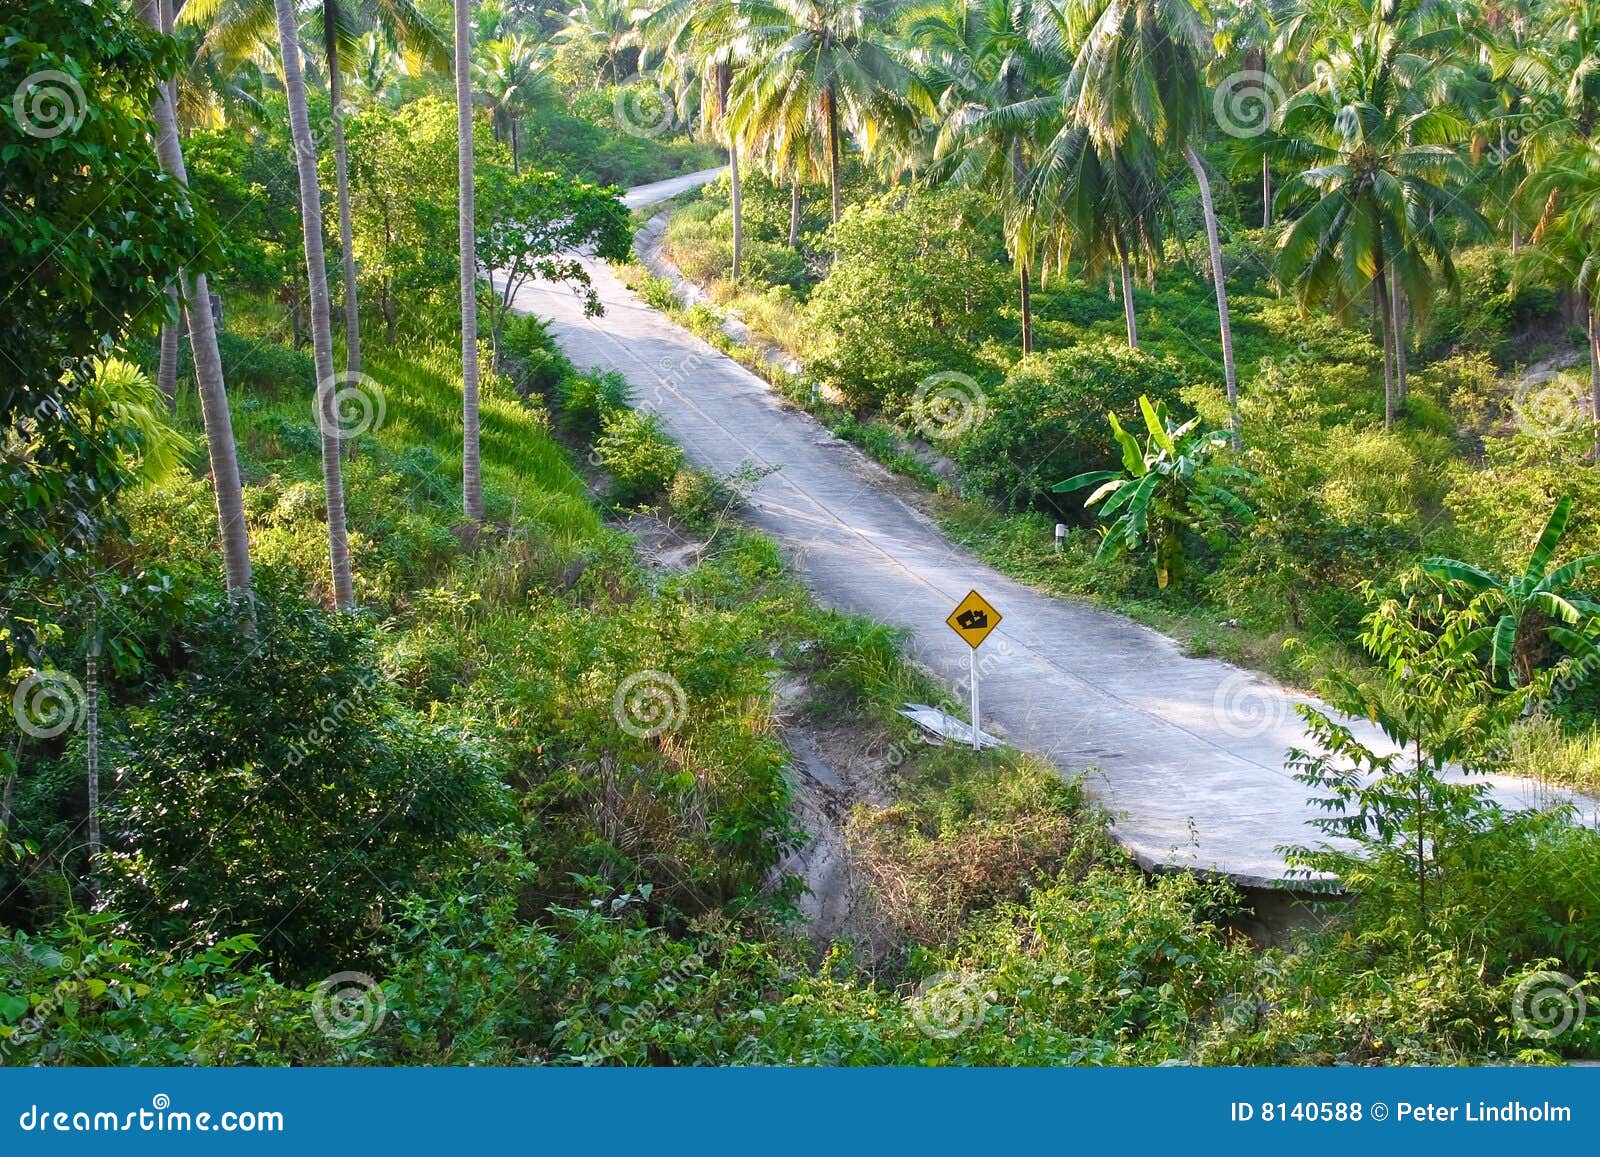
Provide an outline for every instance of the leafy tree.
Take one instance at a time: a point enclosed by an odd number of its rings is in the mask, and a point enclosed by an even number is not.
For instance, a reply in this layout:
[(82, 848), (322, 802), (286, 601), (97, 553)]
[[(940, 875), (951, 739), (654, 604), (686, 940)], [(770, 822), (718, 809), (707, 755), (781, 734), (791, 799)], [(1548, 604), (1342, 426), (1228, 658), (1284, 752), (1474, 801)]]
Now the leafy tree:
[(808, 353), (807, 364), (821, 379), (839, 389), (853, 406), (898, 408), (909, 401), (919, 381), (936, 372), (971, 372), (977, 365), (977, 339), (1004, 298), (1005, 281), (993, 265), (999, 239), (988, 244), (973, 225), (982, 219), (982, 205), (973, 195), (952, 191), (935, 193), (894, 192), (851, 209), (828, 236), (836, 257), (830, 275), (813, 293), (807, 307), (818, 341)]
[[(1480, 776), (1499, 767), (1498, 742), (1525, 702), (1525, 693), (1496, 697), (1463, 642), (1481, 628), (1473, 611), (1449, 618), (1441, 629), (1427, 600), (1381, 600), (1365, 618), (1361, 643), (1378, 663), (1371, 677), (1333, 676), (1318, 687), (1319, 693), (1348, 718), (1366, 718), (1375, 723), (1394, 748), (1385, 751), (1359, 738), (1351, 725), (1309, 705), (1297, 706), (1319, 750), (1292, 749), (1289, 760), (1298, 780), (1325, 793), (1311, 801), (1328, 814), (1310, 821), (1323, 833), (1354, 842), (1362, 855), (1408, 863), (1420, 930), (1428, 928), (1430, 882), (1448, 848), (1497, 822), (1499, 809), (1485, 798), (1488, 785)], [(1309, 871), (1338, 872), (1353, 855), (1326, 845), (1291, 849), (1291, 862)]]
[(163, 176), (149, 129), (149, 117), (176, 62), (174, 43), (154, 36), (118, 3), (92, 0), (68, 8), (50, 0), (26, 0), (0, 17), (0, 87), (17, 98), (0, 113), (0, 268), (7, 294), (0, 316), (0, 341), (8, 364), (0, 384), (0, 646), (13, 653), (31, 654), (56, 581), (78, 565), (117, 522), (114, 499), (130, 480), (122, 454), (139, 440), (139, 431), (121, 423), (93, 390), (87, 359), (135, 334), (150, 333), (165, 314), (164, 297), (151, 288), (170, 283), (180, 263), (201, 272), (216, 256), (212, 230), (176, 183)]
[(1168, 416), (1166, 406), (1141, 394), (1138, 404), (1148, 433), (1144, 446), (1122, 427), (1114, 412), (1107, 414), (1113, 435), (1122, 452), (1122, 470), (1091, 471), (1059, 482), (1052, 489), (1057, 493), (1070, 493), (1093, 486), (1095, 490), (1084, 502), (1086, 509), (1100, 505), (1099, 518), (1108, 520), (1099, 554), (1106, 557), (1140, 548), (1147, 540), (1152, 542), (1158, 586), (1163, 589), (1182, 578), (1185, 563), (1184, 530), (1211, 536), (1226, 514), (1250, 518), (1249, 507), (1225, 484), (1249, 478), (1242, 470), (1212, 462), (1216, 449), (1227, 444), (1227, 435), (1202, 430), (1198, 416), (1180, 424)]
[(500, 814), (502, 789), (482, 747), (449, 727), (427, 724), (402, 707), (377, 668), (371, 627), (357, 616), (325, 613), (269, 586), (259, 596), (249, 661), (240, 662), (238, 613), (221, 603), (195, 604), (182, 666), (157, 680), (143, 704), (126, 712), (127, 731), (111, 748), (120, 788), (110, 806), (116, 835), (107, 872), (107, 900), (136, 916), (139, 926), (164, 939), (249, 930), (274, 958), (307, 969), (338, 966), (369, 937), (383, 907), (430, 861), (448, 857), (452, 841), (491, 825)]
[(631, 251), (631, 229), (627, 211), (613, 191), (548, 172), (517, 173), (489, 168), (484, 171), (476, 256), (483, 271), (494, 271), (499, 286), (491, 296), (492, 344), (497, 357), (504, 323), (519, 290), (534, 278), (565, 282), (583, 299), (586, 316), (597, 316), (603, 310), (582, 263), (574, 254), (587, 250), (606, 260), (623, 261)]
[(1558, 501), (1538, 538), (1522, 575), (1496, 576), (1472, 564), (1451, 558), (1430, 557), (1421, 564), (1424, 573), (1438, 577), (1472, 597), (1472, 602), (1490, 621), (1461, 637), (1458, 644), (1469, 653), (1488, 646), (1491, 675), (1505, 674), (1513, 687), (1528, 687), (1542, 661), (1547, 639), (1579, 657), (1600, 659), (1595, 643), (1600, 636), (1600, 603), (1576, 593), (1574, 588), (1584, 576), (1600, 565), (1600, 554), (1585, 555), (1552, 569), (1562, 536), (1572, 516), (1574, 501), (1566, 496)]
[(375, 284), (377, 301), (392, 342), (403, 319), (420, 312), (429, 320), (437, 317), (457, 288), (453, 270), (436, 259), (437, 239), (454, 221), (456, 186), (456, 119), (453, 106), (439, 97), (428, 95), (392, 111), (379, 105), (363, 109), (351, 119), (353, 219), (356, 248), (362, 270)]

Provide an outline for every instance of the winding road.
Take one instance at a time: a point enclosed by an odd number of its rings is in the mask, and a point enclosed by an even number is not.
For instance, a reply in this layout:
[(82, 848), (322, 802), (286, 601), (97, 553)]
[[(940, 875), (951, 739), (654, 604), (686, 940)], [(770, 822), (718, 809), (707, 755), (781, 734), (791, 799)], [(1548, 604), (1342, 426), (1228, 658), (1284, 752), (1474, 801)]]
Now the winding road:
[[(978, 589), (1005, 617), (980, 652), (982, 726), (1018, 747), (1048, 759), (1065, 774), (1087, 773), (1087, 785), (1113, 816), (1113, 834), (1146, 866), (1213, 870), (1247, 886), (1279, 884), (1287, 877), (1281, 846), (1316, 841), (1306, 789), (1285, 768), (1286, 749), (1307, 742), (1295, 705), (1312, 701), (1224, 662), (1186, 656), (1174, 641), (1113, 613), (1032, 591), (990, 568), (950, 542), (933, 522), (896, 496), (887, 473), (804, 413), (784, 406), (764, 381), (640, 301), (602, 262), (588, 264), (606, 313), (585, 319), (578, 299), (562, 286), (535, 282), (517, 295), (516, 307), (552, 321), (553, 333), (576, 366), (621, 372), (631, 384), (633, 405), (656, 415), (695, 465), (726, 473), (746, 463), (780, 467), (753, 489), (749, 519), (784, 548), (797, 574), (822, 603), (906, 629), (912, 653), (965, 697), (969, 649), (944, 623), (953, 606), (971, 589)], [(713, 178), (715, 170), (629, 190), (629, 207), (648, 206)], [(1496, 779), (1494, 792), (1505, 806), (1523, 808), (1549, 801), (1543, 789), (1526, 780)], [(1381, 747), (1385, 741), (1368, 727), (1366, 738)]]

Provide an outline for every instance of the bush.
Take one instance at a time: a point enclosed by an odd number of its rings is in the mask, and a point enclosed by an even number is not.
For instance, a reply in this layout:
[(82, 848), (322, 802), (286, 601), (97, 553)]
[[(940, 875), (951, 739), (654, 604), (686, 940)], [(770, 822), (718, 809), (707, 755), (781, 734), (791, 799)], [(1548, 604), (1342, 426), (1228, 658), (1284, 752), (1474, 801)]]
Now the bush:
[(596, 443), (596, 450), (601, 462), (613, 480), (613, 499), (620, 504), (629, 505), (648, 500), (660, 494), (676, 474), (682, 462), (682, 451), (662, 432), (656, 417), (624, 409), (610, 409), (601, 418), (601, 434)]
[(898, 411), (909, 402), (919, 381), (937, 372), (975, 372), (979, 366), (979, 348), (1007, 294), (1009, 284), (998, 261), (999, 241), (983, 228), (983, 202), (965, 193), (911, 193), (896, 191), (852, 208), (827, 236), (836, 258), (828, 277), (812, 292), (807, 311), (814, 342), (806, 357), (808, 368), (826, 384), (839, 390), (853, 408)]
[(1154, 400), (1176, 402), (1182, 383), (1175, 365), (1110, 341), (1035, 355), (1019, 363), (985, 399), (983, 420), (958, 444), (957, 457), (967, 487), (1009, 509), (1039, 505), (1061, 511), (1081, 512), (1081, 497), (1051, 495), (1050, 488), (1057, 482), (1089, 470), (1114, 468), (1119, 460), (1107, 429), (1108, 411), (1128, 419), (1142, 393)]
[(526, 396), (530, 394), (548, 395), (557, 388), (564, 379), (572, 374), (572, 368), (549, 332), (548, 324), (534, 315), (509, 313), (503, 324), (500, 353), (519, 394)]
[(155, 683), (144, 705), (127, 710), (125, 732), (108, 745), (116, 790), (108, 805), (108, 830), (116, 833), (107, 859), (105, 894), (109, 904), (135, 914), (134, 923), (156, 938), (214, 938), (216, 929), (253, 932), (269, 954), (298, 968), (333, 967), (359, 954), (389, 895), (443, 857), (462, 834), (488, 828), (501, 814), (501, 789), (485, 751), (455, 730), (426, 723), (400, 706), (375, 666), (374, 640), (368, 623), (355, 615), (327, 614), (273, 588), (262, 574), (251, 621), (219, 598), (196, 604), (182, 665)]
[(600, 374), (570, 374), (561, 379), (556, 389), (560, 428), (588, 440), (599, 434), (605, 413), (625, 406), (628, 388), (625, 380), (619, 373)]

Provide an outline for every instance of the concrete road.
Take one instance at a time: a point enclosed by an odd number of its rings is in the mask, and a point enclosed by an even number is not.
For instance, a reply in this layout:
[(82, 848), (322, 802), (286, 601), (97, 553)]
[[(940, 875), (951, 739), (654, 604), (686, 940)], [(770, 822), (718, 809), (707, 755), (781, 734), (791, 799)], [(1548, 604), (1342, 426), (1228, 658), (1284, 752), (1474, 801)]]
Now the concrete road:
[(682, 192), (699, 187), (713, 180), (723, 172), (725, 167), (717, 167), (631, 188), (622, 196), (623, 203), (630, 209), (640, 208), (668, 200)]
[[(696, 466), (727, 473), (747, 462), (779, 468), (752, 493), (750, 519), (787, 551), (799, 576), (823, 603), (906, 629), (912, 652), (966, 698), (969, 647), (945, 625), (945, 618), (969, 589), (979, 590), (1005, 618), (979, 652), (982, 727), (1076, 775), (1087, 771), (1087, 783), (1114, 816), (1113, 833), (1146, 865), (1216, 870), (1246, 884), (1275, 883), (1286, 877), (1280, 846), (1316, 842), (1306, 790), (1285, 767), (1286, 750), (1307, 741), (1294, 704), (1309, 701), (1255, 675), (1218, 661), (1186, 657), (1174, 641), (1117, 615), (1027, 589), (956, 548), (929, 519), (893, 495), (886, 473), (804, 413), (784, 408), (765, 382), (640, 302), (604, 265), (590, 264), (606, 315), (586, 320), (576, 298), (563, 287), (535, 283), (518, 296), (517, 307), (553, 321), (553, 332), (576, 366), (618, 371), (631, 383), (633, 405), (657, 415)], [(716, 174), (712, 171), (633, 190), (633, 205), (664, 198)], [(1531, 781), (1498, 780), (1495, 794), (1509, 807), (1544, 803)]]

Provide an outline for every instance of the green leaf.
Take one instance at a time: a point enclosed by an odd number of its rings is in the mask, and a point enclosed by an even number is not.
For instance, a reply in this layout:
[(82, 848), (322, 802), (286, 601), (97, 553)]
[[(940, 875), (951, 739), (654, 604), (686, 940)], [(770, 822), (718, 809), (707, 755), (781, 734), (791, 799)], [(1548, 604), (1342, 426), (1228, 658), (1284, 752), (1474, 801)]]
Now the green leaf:
[(1559, 500), (1551, 514), (1530, 557), (1526, 577), (1531, 581), (1543, 576), (1571, 517), (1573, 501), (1570, 496)]
[(1123, 477), (1121, 472), (1104, 470), (1084, 473), (1057, 483), (1051, 488), (1053, 493), (1068, 493), (1091, 486), (1115, 480), (1119, 480)]
[(1175, 456), (1177, 452), (1175, 442), (1166, 429), (1163, 415), (1159, 414), (1146, 395), (1140, 395), (1139, 404), (1146, 426), (1150, 433), (1152, 441), (1170, 456)]
[(1136, 440), (1123, 428), (1114, 413), (1109, 413), (1108, 417), (1115, 438), (1122, 450), (1123, 464), (1128, 473), (1137, 479), (1148, 473), (1144, 455)]

